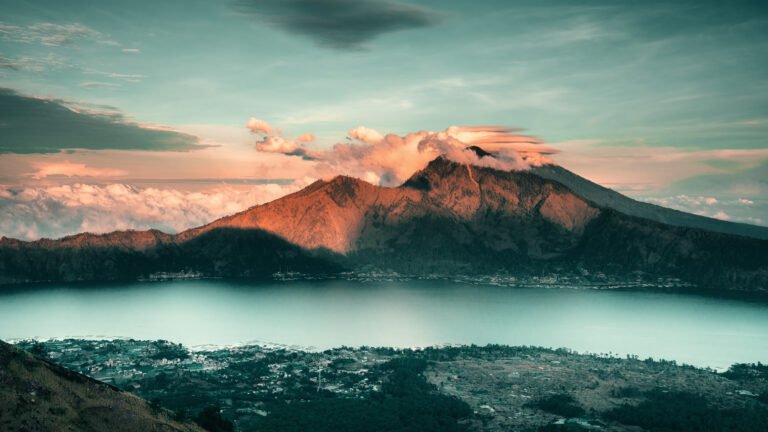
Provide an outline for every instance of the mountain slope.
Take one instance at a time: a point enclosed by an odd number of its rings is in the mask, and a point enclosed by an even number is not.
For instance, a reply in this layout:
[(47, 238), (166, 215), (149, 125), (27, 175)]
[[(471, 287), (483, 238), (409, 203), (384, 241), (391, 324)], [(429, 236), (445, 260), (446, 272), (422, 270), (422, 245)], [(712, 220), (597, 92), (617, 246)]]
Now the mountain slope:
[[(618, 194), (586, 192), (590, 199), (561, 183), (534, 172), (508, 172), (459, 164), (439, 157), (399, 187), (383, 188), (342, 175), (329, 181), (319, 181), (298, 192), (173, 236), (156, 232), (126, 232), (95, 236), (86, 234), (55, 241), (22, 242), (7, 240), (0, 241), (0, 274), (6, 281), (128, 279), (160, 272), (193, 272), (205, 276), (230, 277), (266, 277), (275, 272), (288, 270), (310, 273), (331, 273), (345, 268), (355, 270), (391, 270), (412, 274), (470, 275), (503, 273), (517, 275), (605, 273), (615, 278), (634, 278), (639, 272), (652, 276), (683, 278), (702, 289), (768, 291), (768, 241), (670, 224), (632, 215), (640, 204)], [(598, 187), (585, 180), (582, 189)], [(605, 203), (618, 203), (615, 209)]]
[(697, 228), (710, 231), (763, 239), (768, 239), (768, 227), (737, 223), (715, 219), (684, 212), (634, 200), (617, 192), (594, 183), (562, 167), (555, 165), (545, 165), (531, 169), (533, 173), (541, 177), (559, 182), (566, 186), (579, 195), (602, 207), (613, 209), (628, 215), (640, 217), (667, 224), (684, 227)]
[[(327, 248), (344, 257), (343, 264), (353, 268), (387, 269), (408, 273), (471, 274), (505, 272), (524, 274), (565, 273), (585, 269), (628, 278), (635, 271), (681, 278), (710, 289), (767, 289), (768, 241), (670, 225), (626, 214), (582, 197), (560, 183), (530, 172), (506, 172), (462, 165), (439, 157), (398, 188), (380, 188), (350, 177), (337, 177), (330, 181), (319, 181), (300, 192), (219, 220), (186, 234), (192, 236), (221, 227), (262, 229), (309, 250)], [(622, 196), (624, 203), (640, 204)]]
[(146, 401), (112, 387), (48, 362), (36, 358), (0, 340), (0, 428), (4, 431), (124, 431), (203, 431), (199, 426), (189, 423), (180, 423), (170, 418), (168, 413), (152, 409)]
[(378, 187), (358, 179), (340, 176), (330, 181), (319, 181), (300, 192), (219, 220), (183, 235), (195, 235), (216, 228), (256, 228), (270, 232), (306, 249), (326, 248), (341, 254), (382, 247), (404, 236), (403, 228), (417, 220), (430, 219), (450, 221), (467, 226), (463, 230), (468, 240), (479, 235), (494, 250), (527, 250), (529, 255), (540, 258), (557, 255), (561, 244), (573, 243), (589, 222), (601, 211), (556, 183), (539, 179), (526, 173), (504, 172), (463, 165), (439, 157), (398, 188)]

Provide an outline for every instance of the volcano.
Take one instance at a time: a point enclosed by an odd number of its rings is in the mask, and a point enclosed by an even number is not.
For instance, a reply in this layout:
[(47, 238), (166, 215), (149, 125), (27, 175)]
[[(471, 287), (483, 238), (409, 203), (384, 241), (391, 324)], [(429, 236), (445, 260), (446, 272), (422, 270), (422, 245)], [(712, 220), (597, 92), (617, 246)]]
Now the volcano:
[(138, 279), (158, 274), (193, 274), (205, 277), (262, 278), (285, 271), (309, 274), (332, 274), (344, 271), (392, 271), (408, 275), (495, 275), (599, 274), (617, 278), (676, 278), (701, 291), (768, 291), (768, 228), (714, 220), (639, 202), (588, 181), (561, 167), (549, 165), (525, 171), (504, 171), (462, 164), (438, 157), (398, 187), (380, 187), (346, 175), (316, 182), (298, 192), (174, 235), (153, 231), (125, 231), (99, 235), (85, 233), (56, 240), (21, 241), (5, 238), (0, 241), (0, 280), (4, 283), (53, 281)]

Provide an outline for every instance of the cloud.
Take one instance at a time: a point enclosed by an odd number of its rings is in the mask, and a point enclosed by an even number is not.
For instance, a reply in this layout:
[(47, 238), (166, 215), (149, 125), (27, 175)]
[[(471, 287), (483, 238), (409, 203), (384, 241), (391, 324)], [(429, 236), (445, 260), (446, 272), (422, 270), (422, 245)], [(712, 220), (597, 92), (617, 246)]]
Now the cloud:
[(283, 154), (289, 156), (298, 156), (305, 160), (315, 160), (317, 157), (315, 153), (301, 146), (294, 141), (278, 136), (264, 136), (261, 140), (256, 142), (255, 149), (261, 152), (268, 153), (274, 153)]
[(122, 52), (132, 54), (137, 54), (141, 53), (141, 50), (137, 48), (126, 48), (122, 49)]
[(255, 143), (255, 149), (261, 152), (283, 154), (291, 156), (298, 156), (306, 160), (314, 160), (313, 153), (296, 142), (305, 144), (313, 141), (316, 137), (311, 133), (305, 133), (299, 136), (296, 141), (288, 139), (282, 136), (282, 131), (276, 128), (264, 121), (251, 117), (246, 124), (246, 128), (261, 138)]
[(262, 140), (257, 142), (255, 146), (256, 149), (263, 152), (291, 154), (297, 150), (298, 146), (295, 142), (279, 136), (265, 136)]
[(79, 163), (72, 163), (67, 160), (62, 162), (44, 162), (32, 163), (36, 171), (29, 176), (35, 179), (42, 179), (51, 176), (82, 177), (113, 177), (126, 175), (127, 172), (119, 169), (87, 167), (87, 165)]
[(114, 88), (121, 87), (121, 85), (120, 84), (104, 82), (96, 81), (87, 81), (79, 84), (80, 87), (87, 88)]
[(253, 117), (251, 117), (246, 124), (246, 126), (252, 133), (263, 134), (270, 134), (276, 131), (271, 125), (264, 121)]
[(380, 142), (384, 138), (382, 134), (376, 130), (367, 128), (363, 126), (358, 126), (347, 133), (352, 138), (361, 141), (365, 143), (375, 143)]
[[(77, 66), (68, 62), (61, 57), (53, 53), (49, 53), (44, 56), (40, 56), (34, 57), (30, 56), (8, 57), (0, 56), (0, 72), (4, 69), (17, 72), (22, 71), (26, 72), (41, 73), (53, 71), (68, 70), (74, 70), (87, 75), (96, 75), (127, 83), (140, 83), (147, 76), (140, 74), (130, 74), (102, 71), (87, 67), (83, 67)], [(97, 87), (120, 86), (120, 84), (116, 84), (100, 81), (87, 81), (81, 84), (82, 87)]]
[(318, 45), (343, 50), (360, 50), (368, 42), (383, 34), (403, 30), (426, 27), (436, 24), (440, 18), (437, 13), (428, 9), (390, 0), (237, 0), (234, 5), (238, 11), (292, 33), (300, 34), (312, 38)]
[(46, 56), (40, 57), (20, 56), (22, 57), (6, 57), (0, 56), (0, 69), (4, 69), (16, 71), (24, 71), (38, 73), (54, 70), (59, 70), (72, 67), (60, 57), (52, 53), (48, 53)]
[(297, 137), (296, 141), (302, 143), (309, 143), (314, 141), (316, 137), (313, 133), (308, 133), (303, 134), (298, 137)]
[(2, 23), (0, 23), (0, 38), (13, 42), (29, 44), (38, 44), (48, 46), (58, 46), (67, 45), (79, 40), (87, 40), (109, 45), (118, 45), (115, 41), (110, 40), (106, 35), (80, 23), (73, 23), (61, 24), (44, 22), (35, 24), (28, 26), (19, 26)]
[(144, 188), (119, 183), (104, 185), (78, 184), (44, 187), (0, 188), (0, 236), (4, 236), (29, 240), (45, 237), (54, 238), (81, 232), (103, 233), (116, 230), (153, 228), (172, 233), (207, 223), (217, 218), (235, 213), (295, 191), (311, 183), (315, 179), (307, 178), (288, 184), (271, 184), (253, 185), (246, 188), (227, 187), (205, 191), (182, 191), (174, 189)]
[(503, 170), (523, 170), (546, 163), (554, 163), (548, 156), (558, 151), (541, 144), (541, 140), (516, 133), (517, 129), (497, 126), (451, 127), (441, 132), (420, 131), (401, 136), (394, 134), (384, 134), (363, 126), (358, 126), (348, 132), (348, 142), (336, 144), (329, 150), (312, 150), (279, 134), (261, 137), (255, 146), (258, 151), (296, 156), (317, 162), (318, 169), (329, 174), (344, 174), (361, 178), (376, 184), (391, 186), (400, 184), (436, 157), (443, 156), (456, 162), (496, 168)]
[(768, 210), (768, 202), (762, 200), (741, 198), (735, 199), (722, 197), (718, 198), (713, 197), (679, 194), (674, 196), (646, 197), (643, 201), (686, 212), (722, 220), (760, 225), (764, 225), (765, 221), (762, 217)]
[(121, 80), (126, 82), (137, 83), (141, 82), (147, 76), (139, 74), (128, 74), (109, 72), (96, 72), (94, 73), (104, 75), (110, 78)]
[(167, 128), (140, 124), (129, 120), (113, 107), (56, 99), (47, 99), (21, 95), (12, 90), (0, 88), (0, 153), (53, 153), (68, 149), (107, 149), (130, 150), (185, 151), (200, 149), (208, 147), (200, 144), (197, 137)]

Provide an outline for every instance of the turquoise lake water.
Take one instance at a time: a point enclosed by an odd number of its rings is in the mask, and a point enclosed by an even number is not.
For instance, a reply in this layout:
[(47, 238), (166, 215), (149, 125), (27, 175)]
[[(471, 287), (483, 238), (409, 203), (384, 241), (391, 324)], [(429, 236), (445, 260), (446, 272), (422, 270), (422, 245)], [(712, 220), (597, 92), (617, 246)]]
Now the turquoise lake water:
[(0, 293), (0, 335), (1, 339), (69, 337), (120, 337), (142, 339), (166, 339), (193, 347), (203, 345), (228, 345), (253, 342), (274, 343), (322, 349), (343, 345), (352, 346), (364, 345), (410, 347), (446, 344), (498, 344), (567, 347), (580, 352), (628, 354), (673, 360), (699, 366), (724, 368), (735, 362), (768, 362), (768, 304), (724, 299), (662, 293), (565, 289), (510, 288), (439, 281), (386, 282), (320, 281), (256, 283), (198, 280), (80, 286), (63, 284), (44, 287), (4, 289)]

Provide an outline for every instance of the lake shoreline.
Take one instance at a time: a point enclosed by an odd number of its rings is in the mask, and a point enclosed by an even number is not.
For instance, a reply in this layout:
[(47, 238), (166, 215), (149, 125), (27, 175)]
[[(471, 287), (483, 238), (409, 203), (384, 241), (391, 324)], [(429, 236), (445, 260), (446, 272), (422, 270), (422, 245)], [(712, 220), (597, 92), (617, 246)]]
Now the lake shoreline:
[(475, 275), (469, 274), (403, 274), (395, 272), (377, 272), (345, 272), (337, 274), (328, 274), (276, 273), (269, 277), (261, 278), (228, 278), (202, 275), (197, 273), (183, 274), (151, 275), (141, 278), (98, 280), (42, 281), (15, 283), (0, 283), (0, 293), (26, 289), (45, 289), (55, 286), (67, 285), (85, 288), (96, 286), (121, 286), (127, 284), (148, 284), (184, 281), (219, 281), (249, 285), (302, 282), (344, 281), (366, 283), (390, 282), (434, 281), (516, 289), (560, 289), (662, 293), (687, 295), (698, 297), (728, 299), (768, 304), (768, 290), (755, 290), (705, 289), (676, 278), (661, 278), (653, 276), (656, 280), (608, 278), (602, 281), (590, 281), (572, 273), (537, 276), (514, 276), (507, 274)]
[(514, 346), (569, 347), (579, 352), (633, 354), (643, 357), (665, 358), (702, 367), (725, 368), (736, 362), (755, 362), (768, 360), (768, 304), (655, 292), (553, 288), (516, 288), (451, 281), (358, 281), (336, 280), (263, 283), (197, 280), (101, 285), (52, 285), (43, 289), (0, 291), (1, 338), (122, 337), (140, 339), (169, 339), (191, 346), (231, 346), (255, 341), (321, 350), (341, 346), (375, 346), (414, 347), (499, 344)]

